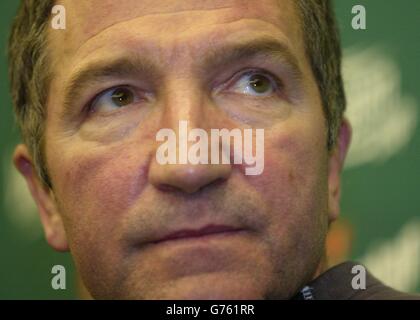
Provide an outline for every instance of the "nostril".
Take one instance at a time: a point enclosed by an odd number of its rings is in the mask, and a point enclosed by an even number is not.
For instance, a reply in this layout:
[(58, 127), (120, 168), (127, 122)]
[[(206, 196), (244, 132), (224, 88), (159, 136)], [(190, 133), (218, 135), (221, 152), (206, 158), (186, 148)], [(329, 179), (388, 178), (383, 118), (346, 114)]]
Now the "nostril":
[(170, 165), (163, 165), (153, 162), (150, 170), (149, 181), (159, 190), (165, 192), (182, 192), (187, 194), (191, 194), (208, 187), (215, 187), (228, 179), (231, 173), (231, 165)]
[(169, 184), (161, 184), (157, 186), (158, 189), (163, 192), (173, 192), (180, 191), (180, 189), (179, 188)]
[(172, 193), (177, 192), (181, 192), (189, 194), (195, 193), (200, 191), (204, 189), (212, 188), (216, 188), (222, 185), (228, 179), (224, 177), (219, 177), (212, 181), (208, 181), (207, 183), (187, 183), (185, 180), (184, 183), (163, 183), (156, 185), (156, 186), (159, 191)]

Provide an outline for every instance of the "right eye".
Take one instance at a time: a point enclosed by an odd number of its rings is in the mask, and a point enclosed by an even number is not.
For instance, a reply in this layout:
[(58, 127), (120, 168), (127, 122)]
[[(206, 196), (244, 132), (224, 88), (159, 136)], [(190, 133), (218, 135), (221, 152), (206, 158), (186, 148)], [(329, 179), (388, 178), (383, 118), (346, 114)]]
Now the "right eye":
[(138, 102), (139, 99), (133, 91), (132, 89), (125, 87), (119, 87), (117, 88), (109, 89), (98, 96), (93, 102), (90, 107), (90, 110), (94, 112), (110, 112), (115, 110), (121, 108), (128, 106), (134, 103)]
[(261, 72), (256, 72), (252, 71), (246, 73), (241, 76), (239, 80), (235, 83), (232, 89), (238, 92), (243, 94), (262, 97), (271, 96), (276, 90), (277, 86), (275, 82), (267, 75)]

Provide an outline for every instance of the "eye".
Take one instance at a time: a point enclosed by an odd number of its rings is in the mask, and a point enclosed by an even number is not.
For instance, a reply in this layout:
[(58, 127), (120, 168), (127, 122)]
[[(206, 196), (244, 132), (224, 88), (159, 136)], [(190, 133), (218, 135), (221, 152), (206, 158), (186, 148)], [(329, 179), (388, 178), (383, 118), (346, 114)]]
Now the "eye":
[(94, 112), (109, 112), (129, 105), (135, 103), (138, 99), (135, 94), (130, 88), (124, 87), (119, 87), (117, 88), (109, 89), (98, 96), (93, 102), (90, 107), (90, 110)]
[(279, 85), (279, 81), (277, 81), (271, 76), (262, 72), (250, 71), (241, 75), (239, 79), (234, 83), (230, 90), (232, 90), (244, 94), (256, 96), (270, 96), (278, 89)]

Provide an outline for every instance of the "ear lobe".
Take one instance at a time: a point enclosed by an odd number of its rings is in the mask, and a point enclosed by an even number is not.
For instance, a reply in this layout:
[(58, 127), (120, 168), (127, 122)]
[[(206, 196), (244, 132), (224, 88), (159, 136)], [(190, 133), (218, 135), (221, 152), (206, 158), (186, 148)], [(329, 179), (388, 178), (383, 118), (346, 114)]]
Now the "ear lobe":
[(341, 172), (343, 168), (345, 159), (350, 145), (351, 137), (351, 128), (350, 124), (346, 118), (343, 118), (340, 128), (336, 145), (330, 155), (329, 160), (329, 172), (328, 176), (329, 194), (328, 207), (329, 205), (329, 217), (330, 223), (338, 218), (340, 211), (341, 182)]
[(52, 190), (42, 184), (33, 164), (29, 151), (25, 145), (18, 145), (15, 150), (13, 157), (13, 161), (15, 166), (25, 179), (32, 196), (37, 206), (39, 212), (45, 235), (47, 241), (51, 247), (58, 251), (65, 252), (69, 250), (67, 239), (61, 216), (58, 211), (55, 198)]

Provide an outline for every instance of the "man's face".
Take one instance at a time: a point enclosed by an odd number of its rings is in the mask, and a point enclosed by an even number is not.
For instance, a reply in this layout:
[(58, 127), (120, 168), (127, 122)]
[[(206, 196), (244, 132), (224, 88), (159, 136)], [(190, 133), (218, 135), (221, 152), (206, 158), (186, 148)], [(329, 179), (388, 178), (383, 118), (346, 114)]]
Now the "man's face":
[[(195, 298), (288, 298), (316, 273), (324, 248), (324, 237), (332, 214), (329, 207), (332, 171), (326, 145), (326, 126), (318, 90), (307, 59), (298, 15), (293, 1), (169, 1), (105, 0), (75, 1), (62, 1), (67, 11), (67, 27), (66, 31), (50, 30), (50, 49), (54, 74), (49, 93), (45, 141), (46, 163), (53, 187), (45, 202), (49, 203), (43, 221), (50, 244), (57, 249), (65, 250), (68, 246), (86, 286), (94, 298)], [(265, 130), (264, 148), (265, 160), (263, 174), (254, 176), (245, 175), (245, 165), (159, 165), (156, 160), (156, 133), (163, 128), (178, 129), (179, 120), (187, 120), (189, 128), (215, 129), (260, 128)], [(160, 241), (170, 234), (180, 231), (195, 231), (211, 226), (217, 234)], [(261, 86), (256, 88), (251, 85), (256, 78)]]

